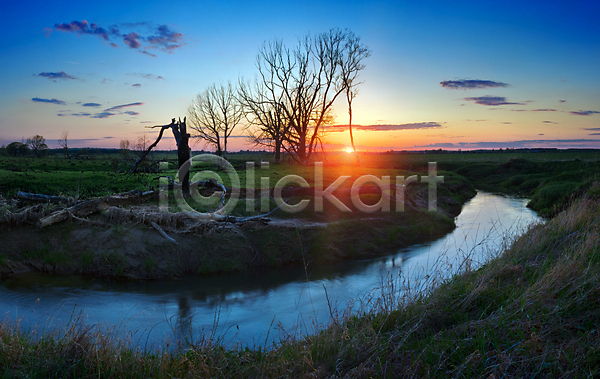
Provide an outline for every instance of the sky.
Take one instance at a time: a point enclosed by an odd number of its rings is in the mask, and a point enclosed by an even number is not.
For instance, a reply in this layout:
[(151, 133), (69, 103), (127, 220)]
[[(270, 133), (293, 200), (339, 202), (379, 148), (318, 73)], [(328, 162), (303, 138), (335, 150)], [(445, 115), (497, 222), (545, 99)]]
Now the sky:
[[(152, 142), (158, 133), (147, 126), (168, 124), (173, 117), (184, 117), (194, 97), (212, 84), (255, 79), (257, 50), (266, 42), (278, 39), (291, 46), (303, 35), (324, 32), (332, 28), (351, 29), (372, 52), (360, 77), (363, 82), (353, 103), (356, 148), (362, 151), (544, 147), (600, 147), (600, 3), (596, 1), (441, 1), (342, 1), (262, 2), (198, 1), (157, 2), (152, 0), (87, 2), (49, 1), (12, 2), (3, 5), (0, 46), (0, 145), (37, 135), (45, 136), (48, 146), (55, 149), (63, 132), (68, 132), (70, 147), (118, 147), (122, 139), (134, 141), (145, 134)], [(343, 150), (350, 146), (346, 105), (342, 99), (335, 103), (336, 125), (327, 136), (327, 148)], [(228, 142), (229, 150), (252, 149), (240, 127)], [(158, 148), (175, 149), (174, 139), (168, 136)], [(210, 149), (199, 142), (192, 149)]]

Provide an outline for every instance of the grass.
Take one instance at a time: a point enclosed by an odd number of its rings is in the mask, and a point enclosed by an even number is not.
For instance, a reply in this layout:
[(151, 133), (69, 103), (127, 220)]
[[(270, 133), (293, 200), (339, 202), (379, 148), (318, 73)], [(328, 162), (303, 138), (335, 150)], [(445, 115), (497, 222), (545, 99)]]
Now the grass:
[(600, 244), (600, 202), (595, 185), (587, 196), (576, 200), (570, 207), (549, 221), (533, 226), (483, 266), (464, 265), (461, 273), (451, 278), (438, 276), (418, 285), (393, 278), (382, 284), (380, 296), (372, 299), (363, 313), (332, 311), (334, 318), (330, 326), (315, 335), (285, 341), (269, 349), (253, 348), (226, 349), (208, 337), (192, 346), (172, 351), (147, 352), (127, 346), (128, 338), (122, 339), (74, 321), (65, 332), (34, 337), (7, 323), (0, 325), (0, 366), (4, 377), (140, 377), (428, 377), (451, 378), (487, 377), (555, 377), (560, 378), (595, 377), (600, 374)]

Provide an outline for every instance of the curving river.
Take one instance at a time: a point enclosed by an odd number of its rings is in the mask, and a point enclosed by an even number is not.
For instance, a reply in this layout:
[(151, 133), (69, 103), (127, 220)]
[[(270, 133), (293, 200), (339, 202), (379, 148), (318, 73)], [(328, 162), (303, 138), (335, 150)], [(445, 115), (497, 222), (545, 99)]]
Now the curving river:
[(456, 220), (457, 227), (453, 232), (438, 240), (404, 249), (392, 255), (365, 261), (354, 261), (320, 267), (287, 268), (258, 273), (245, 273), (143, 283), (116, 283), (107, 281), (31, 273), (21, 274), (0, 282), (0, 311), (6, 320), (19, 321), (21, 330), (34, 329), (38, 331), (59, 330), (74, 319), (109, 329), (131, 343), (146, 349), (173, 346), (176, 341), (195, 341), (201, 338), (211, 338), (229, 346), (267, 346), (293, 335), (306, 335), (330, 323), (332, 314), (349, 310), (356, 312), (368, 310), (379, 297), (406, 293), (399, 284), (408, 282), (411, 288), (418, 289), (431, 282), (432, 278), (449, 277), (466, 264), (477, 265), (499, 249), (513, 235), (520, 233), (531, 223), (539, 220), (536, 213), (525, 207), (527, 200), (479, 192), (463, 208)]

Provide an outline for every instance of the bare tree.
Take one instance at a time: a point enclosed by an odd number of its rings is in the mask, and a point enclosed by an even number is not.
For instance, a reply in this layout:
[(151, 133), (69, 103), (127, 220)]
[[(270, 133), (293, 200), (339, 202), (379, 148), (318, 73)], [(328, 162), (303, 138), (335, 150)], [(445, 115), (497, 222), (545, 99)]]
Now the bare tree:
[[(295, 160), (302, 164), (308, 164), (320, 141), (323, 127), (332, 114), (332, 107), (337, 97), (347, 89), (356, 73), (364, 67), (359, 62), (368, 55), (368, 49), (360, 44), (360, 40), (349, 30), (332, 29), (313, 37), (307, 36), (301, 39), (295, 48), (291, 50), (284, 46), (280, 40), (263, 45), (257, 58), (259, 77), (264, 89), (262, 95), (275, 109), (280, 108), (287, 123), (285, 136), (286, 146)], [(357, 47), (361, 54), (351, 53), (350, 49)], [(347, 62), (351, 58), (355, 63)]]
[(46, 145), (44, 136), (36, 135), (32, 137), (27, 139), (26, 143), (34, 154), (35, 154), (35, 156), (39, 158), (48, 148), (47, 143)]
[(60, 138), (58, 141), (59, 146), (61, 146), (64, 154), (67, 159), (71, 159), (70, 158), (68, 147), (68, 136), (69, 132), (67, 131), (63, 131)]
[(188, 110), (190, 117), (190, 127), (197, 132), (196, 137), (203, 139), (205, 142), (214, 146), (216, 150), (216, 154), (220, 156), (225, 155), (227, 151), (227, 145), (228, 139), (235, 128), (241, 121), (243, 117), (243, 110), (241, 105), (238, 101), (236, 94), (230, 82), (226, 85), (212, 85), (202, 93), (199, 93), (196, 98), (192, 103)]
[(240, 80), (238, 94), (240, 102), (244, 108), (244, 114), (248, 123), (247, 133), (251, 140), (255, 145), (273, 149), (275, 163), (281, 162), (281, 152), (286, 148), (285, 143), (289, 127), (289, 121), (286, 119), (284, 110), (280, 104), (283, 100), (280, 95), (279, 101), (275, 102), (269, 100), (277, 96), (274, 92), (267, 94), (267, 90), (262, 82), (254, 82), (254, 88)]

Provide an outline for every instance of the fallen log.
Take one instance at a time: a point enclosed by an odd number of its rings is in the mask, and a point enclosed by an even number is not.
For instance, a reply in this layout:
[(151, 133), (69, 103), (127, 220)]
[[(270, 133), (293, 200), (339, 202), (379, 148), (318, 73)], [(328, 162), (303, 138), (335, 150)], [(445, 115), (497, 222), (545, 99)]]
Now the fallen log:
[(17, 198), (24, 200), (40, 202), (62, 203), (72, 203), (73, 199), (57, 196), (39, 194), (29, 193), (18, 191)]
[(38, 227), (43, 228), (57, 223), (67, 219), (71, 215), (81, 218), (86, 217), (96, 212), (107, 209), (108, 207), (113, 206), (137, 204), (146, 200), (156, 193), (152, 191), (143, 192), (138, 190), (134, 190), (126, 193), (85, 201), (65, 209), (57, 211), (44, 218), (40, 219), (38, 223)]

